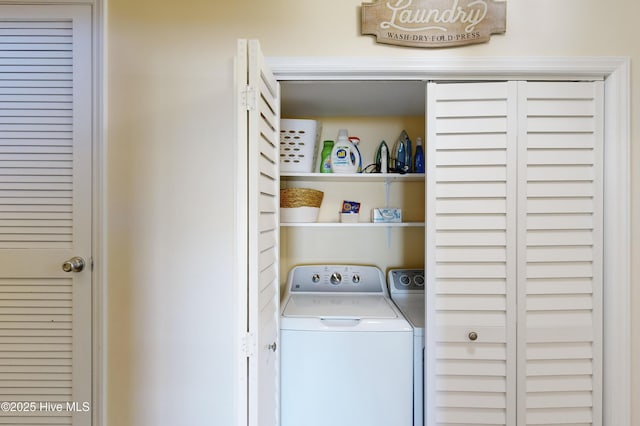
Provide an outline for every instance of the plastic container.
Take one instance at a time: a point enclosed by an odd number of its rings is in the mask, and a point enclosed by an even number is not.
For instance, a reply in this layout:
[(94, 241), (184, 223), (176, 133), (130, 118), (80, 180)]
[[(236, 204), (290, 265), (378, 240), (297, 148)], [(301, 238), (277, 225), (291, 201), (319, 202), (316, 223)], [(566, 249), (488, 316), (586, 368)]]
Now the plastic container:
[(332, 173), (331, 160), (331, 155), (334, 144), (334, 141), (330, 140), (325, 140), (323, 143), (323, 147), (321, 155), (320, 170), (319, 168), (320, 173)]
[(315, 120), (293, 119), (281, 119), (280, 124), (280, 172), (294, 172), (311, 173), (316, 163), (316, 147), (319, 137), (319, 123)]
[(359, 165), (361, 164), (360, 154), (353, 143), (348, 138), (348, 133), (346, 129), (340, 129), (337, 140), (333, 147), (331, 157), (331, 165), (333, 173), (357, 173)]

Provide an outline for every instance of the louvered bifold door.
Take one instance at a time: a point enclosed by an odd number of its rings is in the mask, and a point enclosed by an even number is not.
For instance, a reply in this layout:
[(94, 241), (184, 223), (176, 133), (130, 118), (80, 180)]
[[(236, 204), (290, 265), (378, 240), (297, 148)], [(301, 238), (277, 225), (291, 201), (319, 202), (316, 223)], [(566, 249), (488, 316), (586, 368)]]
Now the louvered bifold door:
[[(0, 415), (0, 425), (91, 425), (91, 376), (92, 354), (91, 347), (91, 281), (92, 99), (92, 52), (91, 7), (87, 5), (45, 6), (16, 6), (0, 5), (0, 401), (4, 401)], [(82, 272), (64, 272), (60, 266), (72, 256), (82, 256), (87, 264)]]
[(603, 82), (520, 82), (519, 86), (518, 189), (519, 198), (518, 231), (518, 304), (519, 308), (518, 335), (518, 425), (601, 425), (602, 327), (602, 235), (603, 210), (602, 191), (603, 137), (602, 132)]
[(248, 44), (249, 67), (246, 101), (249, 122), (248, 167), (249, 178), (248, 183), (249, 253), (248, 257), (249, 295), (249, 332), (255, 344), (254, 352), (249, 361), (249, 426), (279, 426), (279, 358), (278, 354), (279, 314), (279, 113), (279, 86), (263, 56), (257, 40), (250, 40)]
[(516, 166), (516, 84), (510, 82), (453, 84), (429, 83), (427, 91), (428, 138), (426, 272), (427, 276), (426, 391), (427, 396), (426, 413), (427, 425), (515, 425), (515, 310)]

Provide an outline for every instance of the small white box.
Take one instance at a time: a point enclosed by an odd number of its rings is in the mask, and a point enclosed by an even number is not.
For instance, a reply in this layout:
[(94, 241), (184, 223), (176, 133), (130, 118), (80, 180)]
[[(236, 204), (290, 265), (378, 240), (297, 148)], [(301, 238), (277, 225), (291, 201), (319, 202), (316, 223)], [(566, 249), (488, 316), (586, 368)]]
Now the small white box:
[(341, 211), (340, 216), (340, 221), (343, 223), (358, 223), (359, 221), (359, 213), (355, 213), (351, 212), (347, 213), (342, 213)]
[(402, 223), (402, 214), (401, 209), (397, 208), (372, 208), (372, 223)]

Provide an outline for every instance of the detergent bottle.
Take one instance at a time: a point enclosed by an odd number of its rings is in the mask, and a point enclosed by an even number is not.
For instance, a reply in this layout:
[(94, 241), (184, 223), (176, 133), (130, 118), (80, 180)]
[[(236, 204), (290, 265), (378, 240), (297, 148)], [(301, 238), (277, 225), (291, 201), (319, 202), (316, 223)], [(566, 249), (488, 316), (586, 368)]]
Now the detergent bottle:
[(331, 159), (331, 155), (334, 144), (334, 141), (330, 140), (325, 140), (323, 143), (323, 147), (321, 155), (320, 173), (332, 173)]
[(361, 162), (360, 154), (353, 143), (349, 141), (347, 129), (339, 129), (338, 138), (334, 144), (331, 155), (331, 165), (333, 173), (356, 173)]

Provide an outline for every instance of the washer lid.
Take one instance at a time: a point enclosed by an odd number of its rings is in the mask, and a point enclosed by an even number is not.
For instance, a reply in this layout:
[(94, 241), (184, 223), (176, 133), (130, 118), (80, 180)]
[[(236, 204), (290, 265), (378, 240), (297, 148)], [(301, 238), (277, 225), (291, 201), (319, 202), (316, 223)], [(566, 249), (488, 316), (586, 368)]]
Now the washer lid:
[(283, 311), (283, 317), (304, 318), (347, 319), (392, 319), (399, 318), (389, 299), (385, 296), (373, 295), (308, 295), (293, 295), (289, 298)]

